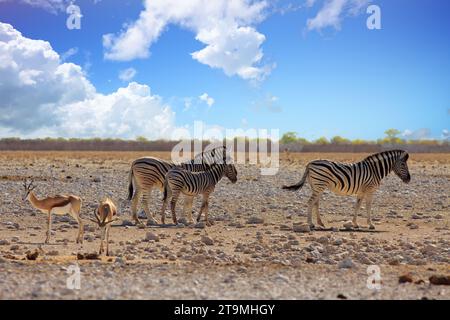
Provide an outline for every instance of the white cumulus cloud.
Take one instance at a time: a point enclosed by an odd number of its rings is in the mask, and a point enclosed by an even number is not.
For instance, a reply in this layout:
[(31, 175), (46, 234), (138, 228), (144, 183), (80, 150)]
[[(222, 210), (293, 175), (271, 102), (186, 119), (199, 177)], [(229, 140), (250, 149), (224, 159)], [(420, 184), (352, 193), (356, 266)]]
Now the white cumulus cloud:
[(206, 93), (203, 93), (203, 94), (199, 96), (199, 99), (204, 102), (210, 107), (214, 104), (215, 100)]
[[(340, 30), (343, 17), (348, 15), (353, 16), (357, 15), (361, 13), (363, 8), (369, 4), (371, 0), (326, 0), (321, 8), (315, 17), (307, 20), (307, 28), (309, 31), (314, 30), (320, 31), (325, 28), (331, 27), (337, 30)], [(311, 5), (316, 1), (309, 1)]]
[(34, 7), (43, 9), (53, 14), (57, 14), (59, 12), (65, 11), (67, 7), (72, 1), (68, 0), (0, 0), (0, 2), (19, 2), (25, 4), (30, 5)]
[(155, 138), (167, 136), (174, 127), (175, 115), (159, 96), (152, 94), (148, 86), (132, 82), (126, 87), (109, 94), (98, 93), (96, 89), (86, 77), (81, 67), (72, 63), (64, 63), (48, 42), (26, 38), (9, 24), (0, 23), (0, 98), (0, 131), (3, 136), (16, 135), (31, 137), (41, 136), (87, 137), (110, 137), (133, 138), (140, 135)]
[(137, 71), (133, 68), (126, 68), (128, 69), (121, 70), (119, 73), (119, 79), (123, 81), (127, 82), (134, 78), (137, 73)]
[(266, 1), (239, 0), (217, 0), (213, 1), (203, 0), (180, 1), (176, 0), (145, 0), (145, 7), (136, 21), (128, 25), (118, 34), (106, 34), (103, 38), (106, 59), (125, 61), (140, 58), (147, 58), (150, 54), (150, 46), (156, 42), (168, 25), (175, 24), (194, 32), (196, 39), (206, 46), (202, 49), (190, 54), (194, 59), (213, 68), (220, 68), (229, 76), (237, 75), (244, 79), (255, 81), (263, 80), (270, 73), (273, 65), (262, 64), (263, 53), (261, 46), (266, 37), (255, 29), (255, 25), (264, 20), (264, 12), (268, 5)]

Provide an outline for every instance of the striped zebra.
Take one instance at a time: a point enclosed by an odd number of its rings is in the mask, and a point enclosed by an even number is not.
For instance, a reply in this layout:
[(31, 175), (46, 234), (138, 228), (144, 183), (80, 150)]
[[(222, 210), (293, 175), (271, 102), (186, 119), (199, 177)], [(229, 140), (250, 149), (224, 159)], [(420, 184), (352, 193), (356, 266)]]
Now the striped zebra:
[[(164, 225), (165, 219), (165, 214), (167, 203), (171, 198), (171, 209), (173, 222), (177, 225), (176, 210), (176, 203), (181, 193), (185, 195), (185, 203), (192, 205), (194, 197), (201, 194), (203, 196), (201, 208), (197, 218), (198, 223), (204, 210), (205, 214), (206, 225), (210, 225), (208, 218), (208, 214), (209, 196), (214, 190), (217, 183), (225, 176), (234, 184), (237, 180), (237, 171), (234, 165), (228, 160), (223, 163), (218, 164), (214, 164), (207, 170), (203, 172), (191, 172), (178, 167), (169, 170), (165, 178), (163, 204), (161, 212), (161, 221)], [(193, 223), (191, 209), (188, 213), (188, 223)]]
[(367, 220), (370, 229), (374, 229), (371, 219), (371, 208), (373, 195), (380, 185), (382, 179), (392, 171), (405, 183), (409, 183), (411, 179), (407, 164), (409, 156), (407, 152), (402, 150), (392, 150), (371, 155), (359, 162), (349, 164), (336, 162), (325, 160), (318, 160), (312, 161), (307, 165), (301, 181), (296, 184), (289, 186), (283, 186), (283, 189), (296, 190), (302, 188), (307, 178), (312, 190), (312, 194), (308, 202), (308, 223), (313, 229), (312, 217), (313, 209), (317, 216), (317, 222), (319, 226), (324, 227), (319, 214), (319, 202), (322, 192), (328, 189), (339, 195), (356, 195), (357, 199), (352, 222), (354, 227), (358, 228), (357, 219), (358, 212), (364, 199), (366, 200)]
[[(154, 157), (145, 157), (137, 159), (132, 163), (129, 175), (128, 200), (132, 200), (131, 209), (133, 218), (136, 224), (143, 226), (143, 224), (138, 218), (137, 213), (139, 202), (142, 196), (142, 201), (145, 213), (152, 223), (156, 224), (158, 223), (154, 216), (154, 213), (151, 213), (149, 207), (149, 199), (152, 190), (155, 186), (162, 191), (166, 173), (171, 169), (177, 166), (189, 171), (200, 172), (209, 168), (212, 163), (216, 162), (217, 157), (223, 157), (226, 152), (226, 147), (222, 146), (196, 155), (192, 160), (179, 164)], [(186, 202), (185, 210), (189, 209)]]

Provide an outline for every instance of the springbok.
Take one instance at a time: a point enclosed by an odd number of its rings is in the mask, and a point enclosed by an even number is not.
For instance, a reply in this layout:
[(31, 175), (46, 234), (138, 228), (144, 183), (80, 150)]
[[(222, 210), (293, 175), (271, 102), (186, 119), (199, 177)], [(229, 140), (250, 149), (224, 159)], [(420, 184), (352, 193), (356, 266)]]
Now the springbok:
[(94, 210), (94, 215), (95, 219), (89, 219), (100, 226), (101, 232), (101, 242), (99, 252), (101, 255), (104, 251), (104, 241), (106, 237), (106, 256), (109, 256), (109, 234), (111, 223), (117, 220), (116, 216), (117, 214), (117, 209), (115, 205), (111, 199), (107, 198), (101, 201), (100, 205)]
[(83, 223), (80, 217), (80, 213), (82, 202), (81, 198), (72, 194), (68, 195), (60, 195), (50, 196), (42, 199), (38, 199), (33, 191), (36, 187), (31, 180), (27, 186), (27, 182), (25, 179), (24, 184), (25, 193), (22, 199), (24, 201), (28, 200), (33, 207), (48, 215), (48, 225), (45, 242), (47, 245), (50, 241), (51, 231), (52, 214), (61, 215), (69, 214), (71, 216), (78, 222), (78, 234), (76, 239), (76, 243), (82, 243), (84, 231), (83, 228)]

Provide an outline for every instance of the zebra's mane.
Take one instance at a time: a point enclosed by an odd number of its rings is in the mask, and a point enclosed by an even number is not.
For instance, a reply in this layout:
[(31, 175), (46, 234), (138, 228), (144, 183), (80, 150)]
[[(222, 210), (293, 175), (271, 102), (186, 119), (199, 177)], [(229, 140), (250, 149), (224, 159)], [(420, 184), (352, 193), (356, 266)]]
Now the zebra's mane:
[(224, 158), (224, 154), (226, 151), (226, 146), (221, 146), (208, 151), (205, 151), (196, 155), (195, 155), (193, 159), (186, 162), (184, 163), (189, 164), (206, 164), (211, 165), (217, 162), (218, 159), (223, 160)]
[(379, 160), (379, 156), (383, 157), (384, 156), (386, 155), (394, 158), (397, 159), (402, 155), (406, 153), (406, 151), (397, 149), (393, 150), (391, 150), (385, 151), (370, 155), (371, 156), (366, 157), (363, 161), (368, 161), (372, 160), (376, 162), (380, 161)]

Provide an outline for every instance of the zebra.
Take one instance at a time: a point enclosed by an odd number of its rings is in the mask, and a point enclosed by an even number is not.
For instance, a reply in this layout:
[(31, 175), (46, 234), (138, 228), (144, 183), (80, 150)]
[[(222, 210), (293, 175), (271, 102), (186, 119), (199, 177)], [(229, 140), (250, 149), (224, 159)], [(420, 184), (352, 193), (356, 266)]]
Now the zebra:
[(328, 189), (339, 195), (356, 195), (357, 199), (355, 206), (352, 223), (355, 228), (359, 227), (357, 223), (357, 216), (363, 200), (365, 199), (366, 203), (367, 217), (367, 222), (370, 229), (375, 229), (371, 219), (371, 210), (373, 195), (380, 185), (382, 179), (392, 171), (405, 183), (410, 183), (411, 177), (408, 168), (407, 162), (409, 155), (406, 151), (400, 150), (390, 150), (371, 155), (359, 162), (349, 164), (345, 163), (340, 163), (327, 160), (315, 160), (308, 163), (302, 178), (297, 184), (287, 186), (283, 186), (283, 189), (292, 190), (297, 190), (302, 188), (307, 178), (312, 190), (312, 194), (308, 202), (308, 223), (313, 229), (312, 217), (313, 209), (317, 217), (318, 226), (325, 227), (320, 217), (319, 210), (319, 202), (322, 192)]
[[(205, 214), (205, 222), (209, 227), (208, 214), (209, 196), (214, 190), (217, 183), (225, 176), (234, 184), (237, 180), (237, 170), (228, 158), (224, 163), (214, 164), (207, 170), (203, 172), (192, 172), (176, 167), (168, 171), (165, 178), (163, 204), (161, 212), (161, 223), (165, 224), (165, 213), (168, 200), (171, 199), (171, 209), (173, 222), (176, 224), (178, 223), (176, 215), (176, 204), (181, 192), (186, 196), (185, 203), (192, 205), (193, 200), (196, 195), (202, 194), (203, 198), (201, 208), (196, 220), (198, 223), (204, 210)], [(188, 213), (188, 223), (193, 223), (191, 209)]]
[[(158, 222), (150, 211), (149, 206), (149, 197), (154, 186), (158, 187), (162, 192), (166, 173), (171, 169), (177, 166), (190, 171), (199, 172), (203, 171), (209, 168), (211, 164), (215, 162), (215, 158), (224, 156), (226, 152), (226, 147), (222, 146), (199, 154), (192, 160), (179, 164), (154, 157), (144, 157), (134, 160), (131, 166), (128, 179), (128, 200), (132, 201), (131, 206), (132, 217), (137, 225), (144, 226), (137, 215), (138, 206), (141, 196), (144, 207), (144, 211), (152, 224), (158, 224)], [(189, 203), (185, 203), (185, 210), (189, 209)]]

